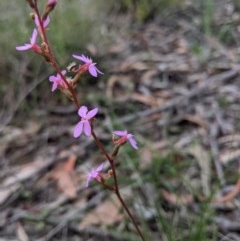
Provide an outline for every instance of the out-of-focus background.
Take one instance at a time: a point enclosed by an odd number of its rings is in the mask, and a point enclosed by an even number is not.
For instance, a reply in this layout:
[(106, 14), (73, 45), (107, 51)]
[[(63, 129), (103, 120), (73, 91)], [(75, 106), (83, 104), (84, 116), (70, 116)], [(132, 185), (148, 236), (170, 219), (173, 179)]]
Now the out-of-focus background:
[[(135, 152), (128, 143), (121, 150), (116, 161), (121, 190), (147, 240), (160, 241), (236, 241), (240, 240), (240, 181), (239, 177), (240, 153), (240, 81), (239, 77), (240, 29), (240, 4), (238, 0), (111, 0), (59, 0), (55, 10), (51, 14), (51, 20), (47, 32), (50, 43), (60, 67), (64, 69), (73, 61), (72, 54), (84, 54), (92, 57), (104, 75), (94, 78), (86, 74), (77, 87), (78, 98), (81, 103), (90, 107), (99, 107), (100, 111), (94, 123), (96, 133), (109, 151), (113, 148), (111, 131), (125, 128), (134, 135), (140, 149)], [(91, 138), (82, 137), (73, 139), (73, 129), (79, 119), (75, 105), (58, 91), (52, 92), (49, 76), (55, 74), (42, 58), (30, 51), (18, 52), (15, 47), (28, 42), (35, 24), (29, 17), (31, 11), (26, 1), (0, 1), (0, 44), (1, 48), (0, 65), (0, 235), (0, 241), (92, 240), (139, 241), (133, 227), (113, 195), (93, 181), (88, 189), (84, 188), (87, 171), (105, 160)], [(41, 8), (45, 1), (39, 1)]]

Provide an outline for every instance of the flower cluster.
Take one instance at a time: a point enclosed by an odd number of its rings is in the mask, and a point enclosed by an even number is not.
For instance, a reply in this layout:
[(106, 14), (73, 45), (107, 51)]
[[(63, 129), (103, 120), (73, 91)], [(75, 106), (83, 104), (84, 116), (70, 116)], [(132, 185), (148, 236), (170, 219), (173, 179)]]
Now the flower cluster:
[[(18, 46), (15, 48), (19, 51), (23, 51), (28, 50), (30, 49), (39, 54), (44, 56), (46, 54), (41, 47), (36, 42), (38, 34), (39, 33), (40, 34), (42, 39), (43, 39), (42, 33), (41, 26), (40, 22), (42, 21), (37, 15), (34, 15), (34, 19), (36, 27), (33, 31), (32, 35), (30, 38), (30, 42), (25, 44), (21, 46)], [(78, 70), (77, 68), (77, 73), (84, 73), (87, 71), (94, 77), (98, 77), (98, 74), (104, 74), (96, 67), (96, 63), (91, 58), (84, 55), (77, 55), (73, 54), (73, 57), (83, 62), (83, 65), (79, 65)], [(58, 72), (56, 76), (51, 76), (49, 77), (49, 81), (53, 83), (52, 90), (54, 92), (57, 88), (62, 89), (66, 89), (67, 87), (66, 82), (62, 79), (60, 74)], [(43, 19), (42, 25), (44, 29), (49, 25), (50, 21), (50, 17), (48, 15), (44, 21)], [(50, 6), (56, 4), (56, 1), (49, 1), (48, 6), (50, 3)], [(65, 69), (62, 73), (63, 77), (66, 73), (66, 72)]]
[[(78, 111), (78, 114), (81, 119), (75, 127), (74, 130), (73, 135), (76, 139), (78, 137), (83, 133), (87, 136), (91, 136), (92, 132), (92, 122), (94, 118), (97, 114), (98, 112), (98, 108), (95, 108), (89, 111), (87, 107), (85, 106), (81, 106)], [(118, 145), (122, 145), (124, 144), (128, 141), (134, 149), (138, 149), (137, 143), (136, 142), (132, 134), (127, 132), (127, 130), (123, 130), (125, 131), (113, 131), (113, 134), (120, 137), (118, 140), (114, 141), (114, 144)], [(86, 187), (88, 187), (90, 181), (93, 179), (98, 180), (96, 181), (101, 182), (101, 177), (100, 172), (101, 172), (103, 168), (103, 164), (101, 164), (95, 169), (93, 168), (88, 174), (86, 183)]]
[[(41, 34), (40, 26), (40, 22), (39, 19), (37, 15), (35, 15), (34, 18), (35, 24), (37, 28), (38, 29), (34, 28), (32, 35), (30, 38), (30, 43), (26, 43), (26, 44), (22, 46), (18, 46), (15, 48), (19, 51), (23, 51), (31, 49), (35, 52), (39, 54), (42, 54), (42, 50), (40, 46), (36, 43), (37, 36), (38, 34), (38, 30)], [(50, 22), (50, 17), (48, 16), (43, 22), (43, 27), (46, 28)]]

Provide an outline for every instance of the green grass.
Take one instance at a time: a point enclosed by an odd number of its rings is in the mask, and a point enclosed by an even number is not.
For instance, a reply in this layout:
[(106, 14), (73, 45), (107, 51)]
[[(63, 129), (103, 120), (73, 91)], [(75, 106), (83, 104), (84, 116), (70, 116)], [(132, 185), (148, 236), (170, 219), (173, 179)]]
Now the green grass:
[(214, 1), (212, 0), (204, 0), (203, 3), (203, 25), (204, 33), (208, 35), (211, 35), (212, 33), (213, 18), (214, 14)]
[[(175, 206), (169, 206), (162, 198), (160, 192), (155, 203), (157, 210), (156, 220), (161, 236), (166, 237), (166, 240), (176, 241), (185, 240), (193, 240), (197, 241), (214, 240), (215, 229), (213, 221), (214, 212), (211, 206), (210, 202), (198, 203), (187, 205), (178, 204)], [(194, 165), (191, 160), (181, 160), (180, 163), (174, 163), (174, 153), (164, 157), (159, 157), (154, 160), (152, 169), (153, 171), (150, 177), (154, 177), (154, 180), (149, 179), (149, 182), (155, 184), (158, 191), (160, 187), (163, 187), (175, 194), (182, 195), (187, 192), (194, 196), (196, 191), (192, 187), (188, 187), (189, 183), (185, 181), (186, 171)], [(192, 205), (196, 206), (194, 211), (194, 209)], [(209, 238), (211, 236), (214, 238)]]
[[(28, 6), (25, 1), (1, 1), (0, 4), (0, 24), (1, 34), (0, 43), (1, 47), (0, 66), (1, 75), (0, 80), (1, 111), (0, 116), (5, 124), (12, 120), (17, 109), (20, 117), (23, 113), (26, 117), (33, 114), (32, 110), (39, 108), (39, 104), (45, 97), (49, 98), (51, 95), (50, 86), (48, 80), (49, 75), (54, 74), (52, 68), (46, 64), (42, 58), (29, 51), (19, 52), (14, 48), (28, 42), (35, 24), (30, 17), (31, 10)], [(96, 21), (97, 17), (101, 18), (101, 15), (96, 16), (96, 12), (99, 4), (95, 5), (94, 1), (74, 0), (69, 3), (66, 1), (60, 1), (51, 15), (51, 22), (47, 31), (50, 45), (61, 68), (65, 68), (73, 60), (72, 53), (83, 53), (87, 54), (86, 46), (89, 44), (99, 42), (100, 30), (101, 21)], [(61, 103), (65, 102), (66, 97), (56, 94), (54, 100)], [(40, 4), (45, 2), (39, 1)]]
[(171, 7), (175, 7), (179, 6), (184, 3), (184, 1), (176, 0), (125, 0), (121, 0), (116, 3), (115, 4), (123, 11), (127, 12), (131, 12), (136, 20), (140, 22), (150, 19), (151, 19), (158, 15), (163, 13), (165, 11)]
[[(59, 55), (66, 61), (65, 55), (70, 55), (69, 51), (81, 51), (89, 41), (89, 39), (94, 39), (94, 34), (98, 29), (98, 25), (96, 22), (96, 17), (94, 14), (96, 8), (93, 1), (74, 0), (69, 3), (65, 1), (60, 1), (51, 15), (52, 22), (49, 26), (48, 34), (53, 46)], [(24, 1), (1, 1), (0, 5), (1, 11), (0, 23), (1, 31), (1, 36), (0, 43), (3, 51), (6, 50), (5, 54), (11, 49), (11, 54), (15, 53), (15, 46), (27, 43), (35, 25), (34, 22), (30, 18), (30, 14), (32, 11)]]
[[(144, 161), (139, 153), (134, 151), (127, 143), (120, 151), (117, 159), (121, 162), (118, 168), (120, 185), (123, 189), (127, 186), (131, 188), (133, 198), (128, 202), (130, 207), (139, 207), (137, 214), (141, 224), (141, 228), (147, 240), (153, 240), (180, 241), (186, 240), (195, 241), (212, 241), (217, 240), (217, 229), (214, 220), (214, 216), (215, 212), (212, 206), (210, 198), (205, 201), (197, 201), (197, 198), (192, 204), (181, 204), (180, 198), (175, 205), (169, 203), (163, 198), (161, 190), (163, 188), (174, 194), (181, 196), (190, 194), (194, 197), (201, 192), (201, 189), (197, 190), (191, 183), (187, 181), (187, 174), (190, 169), (197, 168), (196, 162), (192, 158), (185, 156), (173, 151), (167, 155), (161, 156), (153, 150), (154, 156), (151, 164), (143, 170), (140, 162)], [(150, 219), (146, 219), (146, 213), (153, 211), (154, 215)]]

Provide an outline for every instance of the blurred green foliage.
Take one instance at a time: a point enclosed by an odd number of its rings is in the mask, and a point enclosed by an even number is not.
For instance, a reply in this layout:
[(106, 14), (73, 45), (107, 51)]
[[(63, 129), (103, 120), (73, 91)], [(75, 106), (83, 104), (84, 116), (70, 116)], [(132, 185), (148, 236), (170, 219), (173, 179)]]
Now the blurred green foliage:
[[(10, 118), (16, 109), (21, 109), (20, 105), (22, 101), (27, 100), (28, 104), (21, 110), (25, 113), (36, 105), (38, 101), (44, 99), (44, 94), (50, 94), (45, 88), (49, 89), (48, 76), (54, 72), (50, 66), (46, 64), (42, 58), (31, 51), (26, 51), (20, 52), (16, 50), (16, 46), (20, 46), (28, 43), (33, 30), (35, 23), (30, 17), (32, 10), (28, 5), (26, 1), (22, 0), (20, 1), (0, 1), (0, 31), (1, 35), (0, 42), (1, 47), (0, 64), (0, 69), (1, 73), (0, 80), (0, 96), (2, 97), (0, 106), (3, 111), (0, 114), (0, 118), (4, 119), (3, 123), (7, 123)], [(99, 42), (100, 29), (101, 21), (97, 22), (96, 19), (101, 17), (101, 15), (95, 16), (99, 5), (94, 4), (94, 0), (85, 1), (83, 0), (72, 0), (71, 2), (67, 1), (59, 1), (55, 9), (50, 15), (51, 21), (48, 27), (47, 32), (50, 45), (61, 68), (66, 68), (70, 61), (73, 61), (72, 54), (82, 53), (87, 54), (86, 46), (89, 44)], [(38, 1), (40, 12), (42, 12), (46, 1)], [(40, 39), (38, 36), (37, 43), (40, 44)]]
[(173, 7), (183, 3), (185, 1), (175, 0), (122, 0), (118, 1), (118, 5), (119, 4), (121, 9), (125, 11), (132, 11), (136, 20), (141, 21), (143, 21), (153, 17), (170, 7)]
[[(81, 52), (87, 43), (91, 43), (92, 38), (94, 42), (94, 35), (93, 33), (97, 31), (97, 27), (95, 13), (96, 10), (91, 1), (72, 0), (71, 3), (64, 1), (60, 1), (53, 12), (51, 14), (51, 22), (48, 28), (48, 35), (52, 48), (56, 51), (57, 57), (63, 58), (67, 55), (72, 54), (73, 51), (77, 51)], [(31, 10), (25, 1), (18, 1), (13, 3), (10, 1), (1, 1), (0, 6), (2, 10), (1, 16), (2, 20), (0, 24), (1, 32), (1, 36), (0, 42), (2, 46), (6, 47), (7, 50), (11, 49), (12, 52), (18, 55), (20, 54), (15, 50), (15, 45), (22, 45), (28, 42), (35, 24), (30, 17)], [(41, 12), (44, 6), (39, 6)], [(38, 3), (45, 3), (43, 1)]]
[(212, 0), (204, 0), (203, 2), (202, 0), (203, 8), (203, 17), (202, 22), (203, 20), (203, 25), (204, 33), (208, 35), (211, 35), (212, 33), (213, 19), (215, 6), (214, 8), (214, 1)]

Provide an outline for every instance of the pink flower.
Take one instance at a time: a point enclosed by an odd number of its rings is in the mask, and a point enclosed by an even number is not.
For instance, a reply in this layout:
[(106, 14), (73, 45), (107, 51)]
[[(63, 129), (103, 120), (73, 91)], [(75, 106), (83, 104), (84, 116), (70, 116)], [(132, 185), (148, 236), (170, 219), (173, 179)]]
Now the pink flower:
[(99, 165), (96, 169), (92, 168), (91, 172), (88, 173), (85, 187), (88, 187), (89, 183), (92, 179), (94, 179), (100, 182), (101, 181), (101, 177), (100, 172), (102, 171), (103, 167), (103, 163)]
[(41, 48), (36, 43), (37, 34), (38, 34), (36, 29), (34, 29), (32, 35), (30, 39), (30, 43), (28, 43), (22, 46), (18, 46), (15, 48), (19, 51), (24, 51), (30, 49), (31, 49), (37, 53), (40, 53), (41, 55), (42, 51)]
[[(53, 83), (52, 88), (52, 92), (56, 90), (57, 88), (58, 87), (62, 89), (68, 88), (67, 87), (67, 86), (63, 79), (61, 78), (60, 74), (55, 75), (57, 76), (51, 76), (49, 77), (49, 81)], [(62, 70), (61, 72), (63, 76), (66, 74), (66, 70)]]
[(86, 56), (85, 56), (82, 54), (81, 56), (75, 55), (73, 55), (73, 57), (79, 60), (80, 60), (85, 63), (85, 64), (79, 67), (79, 71), (80, 70), (84, 72), (88, 70), (90, 74), (94, 77), (97, 77), (99, 72), (99, 74), (103, 74), (96, 66), (95, 67), (96, 63), (94, 63), (92, 59)]
[(126, 131), (128, 130), (123, 130), (125, 131), (113, 131), (113, 134), (122, 137), (120, 138), (116, 141), (115, 140), (115, 144), (120, 144), (120, 145), (125, 143), (126, 141), (130, 141), (129, 142), (134, 149), (138, 149), (137, 144), (133, 137), (134, 136)]
[[(48, 15), (47, 17), (43, 22), (43, 26), (45, 29), (48, 25), (50, 21), (50, 17)], [(37, 27), (40, 27), (40, 24), (39, 19), (37, 15), (36, 14), (34, 20)]]
[(85, 106), (81, 106), (78, 111), (78, 114), (81, 118), (80, 122), (76, 125), (74, 129), (74, 134), (72, 135), (76, 138), (80, 136), (82, 132), (83, 130), (86, 136), (90, 136), (91, 134), (91, 125), (90, 120), (97, 114), (98, 110), (98, 108), (96, 108), (88, 112), (88, 108)]

